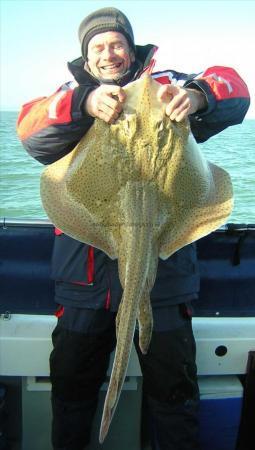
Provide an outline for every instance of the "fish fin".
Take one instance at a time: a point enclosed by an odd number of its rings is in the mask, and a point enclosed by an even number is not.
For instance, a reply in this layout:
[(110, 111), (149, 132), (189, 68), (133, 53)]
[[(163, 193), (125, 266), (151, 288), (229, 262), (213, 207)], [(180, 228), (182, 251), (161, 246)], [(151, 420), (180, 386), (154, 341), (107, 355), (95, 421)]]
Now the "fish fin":
[(147, 354), (150, 343), (152, 334), (153, 324), (153, 319), (152, 310), (150, 302), (150, 297), (148, 292), (145, 292), (142, 297), (140, 302), (139, 309), (138, 319), (139, 325), (139, 346), (142, 353)]

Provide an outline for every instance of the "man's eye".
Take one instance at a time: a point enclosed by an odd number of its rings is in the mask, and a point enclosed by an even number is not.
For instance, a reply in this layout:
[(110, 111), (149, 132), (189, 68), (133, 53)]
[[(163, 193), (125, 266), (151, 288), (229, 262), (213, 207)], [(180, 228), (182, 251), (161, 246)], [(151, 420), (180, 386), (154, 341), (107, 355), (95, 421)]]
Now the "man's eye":
[(114, 49), (122, 49), (123, 48), (123, 44), (119, 43), (115, 43), (117, 44), (114, 44)]
[[(116, 43), (111, 45), (111, 48), (115, 50), (122, 50), (124, 47), (125, 46), (121, 43)], [(93, 53), (97, 55), (99, 55), (104, 51), (104, 47), (94, 47), (93, 49)]]
[(93, 47), (93, 52), (96, 54), (100, 54), (103, 50), (103, 48), (101, 47), (95, 47), (94, 49)]

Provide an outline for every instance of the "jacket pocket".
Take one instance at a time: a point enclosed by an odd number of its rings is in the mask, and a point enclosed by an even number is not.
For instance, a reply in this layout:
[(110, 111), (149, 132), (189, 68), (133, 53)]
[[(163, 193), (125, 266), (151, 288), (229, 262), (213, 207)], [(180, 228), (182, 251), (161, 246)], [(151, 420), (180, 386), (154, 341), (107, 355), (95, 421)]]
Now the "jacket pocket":
[(95, 272), (94, 251), (93, 247), (82, 243), (71, 238), (62, 233), (57, 229), (55, 233), (56, 235), (53, 249), (51, 271), (51, 277), (55, 280), (69, 282), (84, 285), (93, 285), (95, 281)]

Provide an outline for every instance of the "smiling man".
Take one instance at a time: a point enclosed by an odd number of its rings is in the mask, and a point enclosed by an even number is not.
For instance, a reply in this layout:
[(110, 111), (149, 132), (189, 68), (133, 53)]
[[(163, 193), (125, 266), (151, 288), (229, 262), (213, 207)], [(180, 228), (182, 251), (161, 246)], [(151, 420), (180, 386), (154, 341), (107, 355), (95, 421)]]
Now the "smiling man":
[[(71, 151), (97, 118), (112, 124), (120, 115), (126, 98), (123, 86), (147, 72), (162, 85), (158, 95), (166, 104), (166, 114), (171, 120), (180, 121), (188, 116), (193, 135), (198, 142), (202, 142), (229, 126), (239, 123), (243, 120), (249, 105), (249, 95), (246, 85), (233, 69), (214, 66), (197, 75), (188, 75), (171, 69), (155, 72), (157, 47), (150, 44), (143, 46), (135, 45), (133, 32), (130, 22), (122, 12), (114, 8), (103, 8), (85, 17), (78, 30), (82, 56), (67, 65), (76, 81), (66, 83), (51, 96), (38, 99), (24, 105), (18, 121), (18, 133), (24, 146), (33, 157), (44, 164), (52, 163)], [(80, 243), (56, 230), (52, 264), (52, 277), (55, 281), (55, 299), (59, 306), (57, 311), (58, 323), (52, 335), (53, 349), (50, 359), (50, 373), (52, 385), (52, 441), (54, 450), (83, 450), (89, 441), (100, 388), (105, 379), (111, 351), (115, 348), (115, 319), (122, 293), (118, 275), (117, 264), (96, 248)], [(144, 399), (150, 415), (152, 446), (154, 450), (198, 450), (198, 414), (199, 396), (196, 373), (195, 346), (191, 322), (191, 301), (198, 299), (199, 279), (195, 245), (185, 247), (166, 260), (159, 262), (156, 281), (151, 294), (154, 328), (148, 355), (141, 354), (136, 335), (135, 342), (143, 376)], [(193, 47), (189, 41), (189, 53)]]
[(121, 77), (129, 68), (135, 60), (134, 50), (130, 46), (125, 36), (118, 32), (110, 31), (96, 35), (89, 41), (88, 48), (88, 57), (87, 67), (94, 76), (102, 81), (109, 79), (118, 81)]

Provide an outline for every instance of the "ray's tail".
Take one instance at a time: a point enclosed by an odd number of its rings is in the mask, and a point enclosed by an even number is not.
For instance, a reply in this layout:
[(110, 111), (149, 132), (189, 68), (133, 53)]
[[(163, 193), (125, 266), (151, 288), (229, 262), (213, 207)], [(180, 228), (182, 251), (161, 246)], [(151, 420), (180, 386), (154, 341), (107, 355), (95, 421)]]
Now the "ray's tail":
[[(143, 183), (127, 183), (122, 207), (125, 214), (125, 218), (122, 231), (123, 235), (122, 244), (119, 253), (119, 272), (120, 278), (123, 288), (123, 294), (116, 321), (117, 343), (112, 371), (104, 406), (99, 438), (100, 444), (104, 441), (117, 405), (126, 374), (131, 351), (135, 327), (141, 300), (144, 296), (144, 291), (148, 291), (148, 278), (155, 278), (150, 276), (151, 262), (155, 257), (153, 246), (153, 227), (149, 220), (154, 216), (150, 214), (153, 203), (150, 190), (143, 186)], [(145, 340), (147, 348), (149, 344), (150, 335)], [(150, 332), (152, 327), (152, 322), (146, 329)], [(147, 298), (149, 302), (149, 292)], [(155, 264), (151, 265), (154, 269)]]

